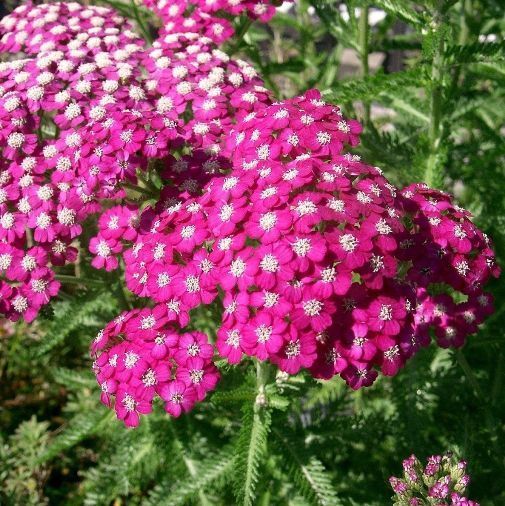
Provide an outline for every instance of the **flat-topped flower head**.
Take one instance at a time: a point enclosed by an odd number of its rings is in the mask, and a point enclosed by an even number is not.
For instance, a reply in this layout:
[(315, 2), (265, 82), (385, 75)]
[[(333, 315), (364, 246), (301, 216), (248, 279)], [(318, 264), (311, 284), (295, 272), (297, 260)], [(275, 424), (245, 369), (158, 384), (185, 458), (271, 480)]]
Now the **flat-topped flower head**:
[(153, 309), (135, 310), (122, 314), (106, 326), (92, 343), (91, 352), (94, 359), (94, 372), (102, 390), (102, 402), (115, 409), (118, 419), (123, 420), (126, 426), (133, 427), (139, 424), (140, 416), (151, 412), (154, 398), (158, 395), (165, 403), (165, 409), (171, 415), (177, 417), (191, 409), (197, 401), (203, 401), (207, 392), (215, 388), (219, 375), (212, 361), (213, 349), (204, 333), (196, 332), (179, 333), (178, 326), (169, 320), (165, 306), (161, 305)]
[[(226, 151), (233, 165), (222, 174), (216, 173), (199, 189), (179, 195), (176, 208), (161, 201), (154, 209), (146, 210), (139, 221), (144, 222), (132, 250), (125, 255), (130, 288), (137, 294), (158, 301), (177, 300), (177, 311), (186, 316), (195, 306), (222, 299), (222, 326), (218, 329), (217, 350), (232, 363), (240, 361), (244, 354), (273, 362), (283, 371), (294, 374), (302, 367), (309, 369), (314, 376), (327, 378), (339, 373), (353, 389), (371, 385), (379, 373), (393, 376), (420, 347), (429, 344), (429, 328), (433, 327), (440, 346), (461, 346), (467, 334), (474, 331), (492, 305), (490, 301), (479, 308), (480, 283), (496, 272), (490, 247), (463, 211), (454, 211), (449, 197), (440, 197), (440, 206), (421, 203), (423, 188), (402, 193), (390, 184), (379, 169), (342, 150), (358, 142), (359, 124), (344, 119), (337, 107), (324, 102), (317, 91), (309, 91), (304, 96), (265, 107), (243, 117), (227, 135)], [(426, 290), (435, 277), (423, 274), (426, 267), (455, 289), (463, 287), (469, 298), (465, 304), (448, 303), (442, 318), (435, 315), (433, 300)], [(144, 246), (157, 241), (171, 246), (171, 255), (153, 262)], [(447, 224), (438, 235), (432, 231), (434, 215)], [(450, 246), (455, 251), (451, 264), (443, 261)], [(478, 251), (482, 251), (487, 262), (479, 261)], [(284, 142), (296, 134), (297, 143)], [(184, 165), (194, 164), (190, 157), (184, 160)], [(128, 253), (138, 247), (138, 256)]]

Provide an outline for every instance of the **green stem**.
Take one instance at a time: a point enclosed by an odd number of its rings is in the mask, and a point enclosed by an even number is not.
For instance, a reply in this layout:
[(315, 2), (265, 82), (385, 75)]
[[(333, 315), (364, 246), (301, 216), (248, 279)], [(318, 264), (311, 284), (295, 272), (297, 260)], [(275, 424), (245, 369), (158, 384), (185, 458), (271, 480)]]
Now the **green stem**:
[(252, 18), (246, 17), (237, 29), (234, 37), (234, 41), (233, 45), (229, 48), (228, 54), (233, 55), (239, 50), (241, 46), (245, 36), (247, 33), (253, 22)]
[(131, 0), (131, 4), (134, 16), (136, 21), (146, 40), (149, 44), (152, 44), (153, 40), (153, 39), (150, 32), (148, 27), (144, 22), (137, 6), (135, 0)]
[(266, 362), (258, 361), (256, 362), (257, 390), (258, 392), (255, 403), (255, 411), (260, 410), (268, 404), (268, 400), (266, 394), (266, 386), (269, 382), (272, 376), (273, 369), (271, 365)]
[[(442, 140), (442, 126), (441, 122), (442, 112), (442, 88), (443, 66), (443, 54), (445, 46), (444, 37), (440, 37), (433, 57), (431, 79), (430, 108), (430, 121), (428, 133), (429, 150), (424, 177), (425, 182), (430, 186), (439, 186), (441, 182), (439, 174), (437, 158), (438, 151)], [(440, 12), (437, 10), (433, 22), (433, 31), (438, 30), (441, 24)]]
[[(358, 27), (358, 39), (359, 49), (362, 71), (362, 76), (366, 78), (369, 74), (369, 18), (369, 7), (364, 7), (361, 9)], [(364, 110), (364, 123), (367, 124), (370, 122), (370, 104), (367, 100), (363, 102)]]

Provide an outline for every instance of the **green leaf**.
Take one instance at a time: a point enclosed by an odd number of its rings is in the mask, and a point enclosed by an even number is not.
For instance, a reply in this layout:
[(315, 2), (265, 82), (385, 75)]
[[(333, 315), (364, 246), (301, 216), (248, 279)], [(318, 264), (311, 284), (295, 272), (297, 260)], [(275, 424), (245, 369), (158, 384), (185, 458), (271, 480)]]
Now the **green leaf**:
[[(62, 343), (70, 335), (86, 326), (99, 328), (104, 320), (106, 320), (117, 312), (118, 308), (116, 299), (106, 292), (91, 291), (78, 294), (70, 301), (61, 301), (53, 304), (54, 311), (54, 315), (49, 326), (45, 331), (44, 339), (41, 344), (35, 351), (36, 356), (43, 355)], [(102, 320), (96, 319), (102, 316)]]
[(64, 426), (62, 431), (52, 442), (39, 458), (39, 462), (46, 462), (52, 459), (62, 452), (71, 448), (86, 438), (91, 436), (103, 430), (103, 426), (110, 422), (113, 418), (112, 411), (99, 409), (99, 410), (81, 413), (72, 418), (67, 426)]
[(195, 476), (190, 476), (175, 483), (172, 477), (164, 480), (153, 489), (149, 495), (148, 501), (143, 502), (144, 506), (175, 506), (182, 505), (191, 499), (198, 497), (198, 492), (203, 491), (215, 482), (233, 470), (233, 452), (231, 447), (225, 447), (217, 453), (211, 453), (208, 458), (198, 463)]
[(55, 382), (60, 384), (68, 388), (79, 392), (84, 388), (92, 389), (97, 387), (97, 382), (91, 370), (79, 371), (60, 367), (52, 369), (52, 374)]
[(414, 9), (409, 7), (407, 2), (401, 2), (397, 0), (374, 0), (373, 5), (383, 9), (388, 13), (419, 29), (425, 26), (426, 21), (423, 15)]
[(351, 102), (357, 100), (376, 100), (378, 95), (383, 94), (394, 96), (395, 91), (409, 86), (420, 87), (428, 78), (426, 73), (427, 67), (419, 64), (416, 68), (389, 74), (380, 71), (373, 75), (358, 79), (351, 79), (340, 83), (333, 89), (325, 90), (322, 92), (326, 100), (338, 103)]
[(317, 506), (338, 506), (342, 504), (331, 481), (331, 477), (326, 471), (323, 465), (315, 456), (308, 453), (303, 446), (303, 434), (296, 435), (283, 428), (282, 432), (277, 429), (273, 429), (273, 433), (281, 454), (279, 461), (293, 480), (296, 486), (296, 491), (302, 495), (309, 504)]
[(264, 408), (259, 408), (250, 404), (246, 404), (243, 409), (243, 415), (241, 426), (235, 450), (236, 455), (235, 490), (238, 504), (246, 506), (251, 506), (255, 504), (256, 494), (256, 488), (259, 478), (261, 461), (266, 457), (267, 436), (270, 429), (271, 420), (271, 416), (268, 410)]
[(478, 42), (466, 45), (452, 45), (447, 47), (444, 56), (451, 59), (458, 64), (485, 61), (501, 61), (505, 60), (505, 41), (497, 43), (493, 42)]

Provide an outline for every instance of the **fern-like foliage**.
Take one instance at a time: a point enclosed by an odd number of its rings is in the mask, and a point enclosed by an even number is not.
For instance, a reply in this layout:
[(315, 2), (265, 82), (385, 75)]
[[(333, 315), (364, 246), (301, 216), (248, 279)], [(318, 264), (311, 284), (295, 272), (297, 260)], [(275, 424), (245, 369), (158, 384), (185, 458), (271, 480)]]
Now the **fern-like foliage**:
[(308, 504), (319, 506), (338, 506), (342, 504), (332, 483), (331, 475), (325, 470), (324, 466), (316, 456), (310, 454), (304, 447), (303, 437), (298, 434), (294, 434), (288, 430), (275, 428), (272, 432), (280, 455), (278, 462), (282, 466), (293, 481), (296, 491), (303, 496)]
[(205, 499), (205, 495), (199, 495), (212, 486), (215, 493), (216, 487), (216, 482), (222, 481), (224, 477), (230, 477), (234, 468), (234, 449), (226, 447), (216, 453), (212, 453), (207, 459), (192, 465), (193, 473), (184, 479), (174, 482), (173, 478), (167, 478), (163, 480), (151, 491), (147, 500), (143, 502), (143, 506), (177, 506), (186, 504), (189, 500), (200, 498), (201, 503), (210, 503), (209, 500)]
[(97, 410), (78, 414), (69, 421), (68, 425), (61, 428), (61, 432), (51, 443), (39, 457), (40, 462), (46, 462), (56, 457), (61, 453), (68, 450), (85, 439), (103, 431), (108, 424), (109, 426), (112, 419), (112, 414), (106, 410)]
[(256, 488), (260, 475), (262, 465), (266, 459), (267, 441), (271, 423), (271, 414), (268, 409), (258, 406), (253, 406), (249, 404), (243, 407), (243, 413), (240, 430), (236, 447), (236, 456), (234, 482), (236, 496), (238, 504), (249, 506), (255, 504), (256, 492)]

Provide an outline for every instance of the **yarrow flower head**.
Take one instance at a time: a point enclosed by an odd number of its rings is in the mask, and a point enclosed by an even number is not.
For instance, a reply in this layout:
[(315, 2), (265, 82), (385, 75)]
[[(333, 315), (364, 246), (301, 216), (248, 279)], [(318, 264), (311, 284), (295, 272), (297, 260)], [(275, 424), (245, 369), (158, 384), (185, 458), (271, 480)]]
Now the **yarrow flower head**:
[[(144, 51), (144, 41), (134, 32), (131, 24), (110, 8), (84, 6), (71, 2), (19, 7), (0, 21), (0, 51), (13, 54), (23, 52), (26, 58), (0, 63), (0, 241), (7, 244), (0, 263), (4, 299), (0, 311), (10, 319), (34, 319), (41, 306), (58, 293), (59, 283), (54, 280), (53, 268), (75, 261), (77, 251), (75, 242), (81, 234), (84, 220), (110, 204), (106, 201), (128, 197), (122, 184), (136, 184), (138, 174), (150, 168), (182, 191), (194, 192), (194, 185), (216, 170), (219, 164), (214, 159), (221, 149), (222, 138), (237, 119), (269, 102), (269, 95), (251, 66), (242, 61), (233, 61), (208, 38), (180, 37), (177, 49), (158, 40), (149, 54)], [(114, 217), (115, 206), (99, 219), (99, 233), (89, 244), (95, 268), (116, 269), (124, 240), (135, 240), (138, 212), (127, 202)], [(35, 286), (41, 296), (31, 297), (34, 270), (19, 263), (33, 257), (26, 254), (31, 244), (37, 247), (37, 268), (44, 268), (44, 280), (37, 278)], [(171, 158), (170, 150), (191, 143), (193, 164)], [(50, 132), (41, 136), (42, 123)]]
[[(186, 325), (189, 311), (198, 305), (212, 303), (222, 292), (223, 314), (216, 344), (218, 351), (232, 363), (238, 363), (244, 354), (275, 363), (283, 371), (293, 374), (306, 367), (317, 378), (328, 378), (339, 373), (353, 389), (372, 384), (379, 372), (393, 376), (416, 351), (429, 343), (429, 327), (439, 330), (445, 319), (421, 319), (418, 301), (427, 302), (430, 280), (419, 276), (418, 265), (428, 257), (418, 245), (429, 251), (439, 248), (425, 225), (424, 211), (408, 191), (401, 192), (388, 182), (379, 169), (365, 164), (355, 155), (343, 154), (344, 147), (354, 145), (359, 141), (360, 124), (344, 118), (337, 107), (325, 103), (315, 89), (303, 96), (264, 107), (245, 116), (227, 136), (224, 152), (234, 164), (224, 176), (216, 173), (201, 190), (167, 198), (142, 214), (137, 240), (125, 254), (128, 287), (136, 294), (170, 306), (180, 325)], [(463, 246), (470, 262), (480, 250), (492, 260), (492, 250), (476, 239), (482, 236), (464, 213), (455, 210), (454, 220), (464, 220), (463, 228), (475, 239), (469, 246)], [(487, 310), (474, 308), (472, 291), (465, 306), (454, 304), (473, 326), (454, 326), (461, 337), (476, 328)], [(481, 270), (480, 284), (498, 272), (496, 267)], [(167, 254), (155, 259), (153, 251), (162, 243)], [(452, 204), (442, 211), (451, 220)], [(460, 346), (456, 338), (447, 345)], [(453, 278), (443, 279), (450, 285)]]
[(177, 417), (193, 408), (196, 402), (202, 401), (208, 392), (214, 389), (219, 378), (219, 374), (212, 362), (213, 350), (205, 334), (198, 332), (179, 333), (178, 328), (169, 314), (166, 306), (158, 306), (153, 309), (134, 310), (120, 315), (99, 332), (91, 347), (92, 354), (95, 360), (93, 368), (102, 391), (101, 399), (104, 404), (115, 409), (116, 415), (129, 427), (138, 426), (140, 416), (151, 412), (154, 399), (159, 396), (164, 402), (165, 410), (172, 416)]
[(467, 462), (463, 461), (458, 461), (450, 454), (430, 456), (424, 467), (414, 454), (403, 462), (404, 473), (402, 478), (393, 477), (389, 480), (395, 494), (393, 501), (395, 506), (420, 506), (426, 504), (461, 506), (480, 506), (477, 502), (468, 499), (464, 496), (471, 478), (466, 473)]
[(144, 60), (144, 64), (149, 74), (149, 86), (157, 93), (156, 108), (157, 112), (177, 122), (184, 112), (190, 119), (181, 124), (182, 134), (189, 145), (195, 148), (203, 148), (215, 154), (220, 151), (223, 134), (228, 132), (235, 122), (250, 113), (270, 103), (270, 93), (264, 86), (253, 67), (245, 61), (232, 59), (206, 37), (193, 37), (189, 34), (180, 34), (174, 43), (167, 42), (167, 37), (162, 36), (156, 41)]
[[(99, 210), (98, 198), (115, 195), (118, 178), (123, 177), (114, 155), (123, 160), (125, 155), (99, 144), (103, 139), (96, 135), (97, 122), (118, 114), (119, 106), (113, 113), (111, 104), (116, 101), (140, 74), (135, 68), (144, 43), (133, 31), (131, 25), (111, 9), (100, 7), (85, 7), (76, 3), (53, 3), (36, 6), (23, 5), (0, 21), (0, 51), (15, 53), (24, 52), (27, 58), (0, 63), (0, 215), (2, 305), (0, 311), (13, 321), (21, 317), (28, 321), (33, 320), (42, 306), (58, 293), (60, 285), (55, 279), (54, 268), (75, 260), (77, 251), (72, 243), (81, 233), (84, 219)], [(42, 119), (53, 125), (54, 134), (40, 136)], [(121, 103), (126, 108), (135, 106), (134, 100), (129, 97)], [(102, 85), (106, 82), (116, 82), (117, 86), (110, 90)]]

